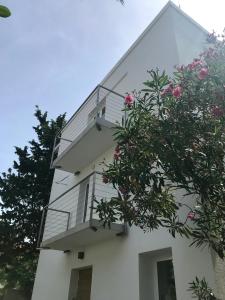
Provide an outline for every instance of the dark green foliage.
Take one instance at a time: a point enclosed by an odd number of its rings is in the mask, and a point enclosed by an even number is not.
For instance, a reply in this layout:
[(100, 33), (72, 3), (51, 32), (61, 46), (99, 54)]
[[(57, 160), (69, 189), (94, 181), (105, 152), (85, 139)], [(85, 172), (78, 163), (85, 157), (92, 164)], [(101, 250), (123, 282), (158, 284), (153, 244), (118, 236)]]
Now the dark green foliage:
[(211, 288), (209, 288), (207, 283), (204, 277), (201, 281), (197, 276), (194, 281), (190, 283), (190, 289), (188, 290), (192, 291), (192, 298), (194, 298), (200, 300), (217, 300), (217, 299), (214, 295)]
[(46, 111), (44, 114), (37, 106), (35, 113), (38, 123), (33, 129), (38, 137), (29, 142), (29, 145), (23, 148), (15, 147), (15, 152), (18, 157), (17, 161), (14, 161), (13, 168), (3, 173), (0, 177), (0, 230), (1, 234), (0, 247), (0, 280), (6, 288), (9, 287), (23, 289), (26, 294), (30, 294), (32, 289), (38, 254), (36, 247), (37, 236), (38, 234), (42, 208), (48, 203), (54, 171), (49, 169), (54, 139), (56, 133), (62, 126), (65, 119), (65, 115), (61, 115), (54, 120), (48, 120)]

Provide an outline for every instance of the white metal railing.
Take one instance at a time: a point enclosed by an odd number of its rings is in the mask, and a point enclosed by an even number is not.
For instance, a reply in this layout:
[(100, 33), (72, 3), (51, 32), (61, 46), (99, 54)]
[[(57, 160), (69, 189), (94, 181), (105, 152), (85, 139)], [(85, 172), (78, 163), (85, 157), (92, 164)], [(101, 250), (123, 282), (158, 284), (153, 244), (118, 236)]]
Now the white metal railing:
[(80, 224), (84, 223), (93, 219), (97, 220), (100, 219), (93, 208), (94, 204), (94, 199), (98, 200), (103, 199), (106, 201), (111, 199), (113, 196), (117, 196), (117, 191), (111, 184), (107, 184), (103, 183), (102, 178), (102, 174), (98, 172), (93, 172), (78, 183), (69, 189), (46, 206), (43, 210), (38, 240), (38, 247), (40, 247), (41, 241), (44, 241), (68, 230)]
[(81, 106), (71, 118), (60, 132), (56, 135), (52, 154), (51, 167), (52, 164), (59, 154), (63, 152), (88, 126), (93, 121), (99, 118), (104, 119), (114, 124), (118, 124), (122, 125), (125, 121), (124, 102), (124, 97), (118, 93), (100, 85), (98, 85)]

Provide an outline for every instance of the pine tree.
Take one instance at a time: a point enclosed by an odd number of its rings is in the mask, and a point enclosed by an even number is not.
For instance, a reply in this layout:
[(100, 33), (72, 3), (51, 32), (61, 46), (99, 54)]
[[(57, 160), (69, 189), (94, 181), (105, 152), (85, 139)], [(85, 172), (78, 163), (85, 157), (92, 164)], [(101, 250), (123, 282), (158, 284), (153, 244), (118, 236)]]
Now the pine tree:
[(38, 254), (36, 247), (42, 208), (48, 203), (53, 177), (53, 170), (50, 169), (50, 163), (54, 140), (57, 131), (63, 126), (65, 119), (65, 114), (59, 116), (54, 120), (48, 120), (47, 112), (44, 113), (36, 106), (35, 116), (39, 124), (33, 128), (36, 134), (37, 138), (30, 141), (28, 146), (23, 148), (15, 147), (15, 152), (17, 159), (13, 164), (13, 168), (3, 173), (0, 177), (0, 230), (1, 234), (0, 245), (0, 282), (7, 288), (19, 288), (27, 295), (31, 294), (37, 262)]

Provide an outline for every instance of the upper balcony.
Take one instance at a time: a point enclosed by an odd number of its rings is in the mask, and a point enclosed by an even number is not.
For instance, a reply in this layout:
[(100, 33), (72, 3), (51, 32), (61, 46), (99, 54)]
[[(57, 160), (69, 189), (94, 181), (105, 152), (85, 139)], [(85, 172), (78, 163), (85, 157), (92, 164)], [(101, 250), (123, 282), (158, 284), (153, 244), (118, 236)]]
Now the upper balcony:
[(117, 195), (117, 192), (111, 184), (104, 184), (102, 181), (102, 175), (98, 172), (94, 172), (69, 189), (46, 206), (43, 210), (42, 218), (38, 241), (38, 247), (65, 251), (68, 250), (77, 249), (122, 234), (125, 232), (125, 225), (122, 223), (113, 223), (110, 227), (103, 227), (98, 216), (93, 208), (94, 204), (94, 200), (104, 199), (106, 201)]
[(77, 172), (95, 160), (99, 156), (113, 145), (114, 142), (113, 135), (116, 125), (122, 125), (125, 120), (125, 114), (123, 110), (124, 106), (124, 97), (121, 95), (105, 87), (99, 85), (89, 96), (77, 111), (67, 123), (55, 140), (52, 158), (51, 167), (56, 168), (73, 173)]

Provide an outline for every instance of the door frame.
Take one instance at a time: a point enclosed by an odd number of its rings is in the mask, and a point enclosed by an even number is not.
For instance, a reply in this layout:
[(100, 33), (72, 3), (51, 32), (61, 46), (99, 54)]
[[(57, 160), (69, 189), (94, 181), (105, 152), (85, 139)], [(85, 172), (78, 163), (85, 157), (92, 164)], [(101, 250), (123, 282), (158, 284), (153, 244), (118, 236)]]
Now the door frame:
[[(92, 290), (92, 285), (93, 271), (93, 267), (92, 265), (88, 265), (88, 266), (81, 267), (79, 268), (75, 268), (71, 269), (70, 284), (69, 289), (68, 300), (71, 300), (76, 299), (78, 290), (79, 274), (79, 272), (80, 270), (91, 269), (92, 273), (91, 284), (91, 288)], [(90, 300), (91, 298), (91, 291), (90, 293)]]

